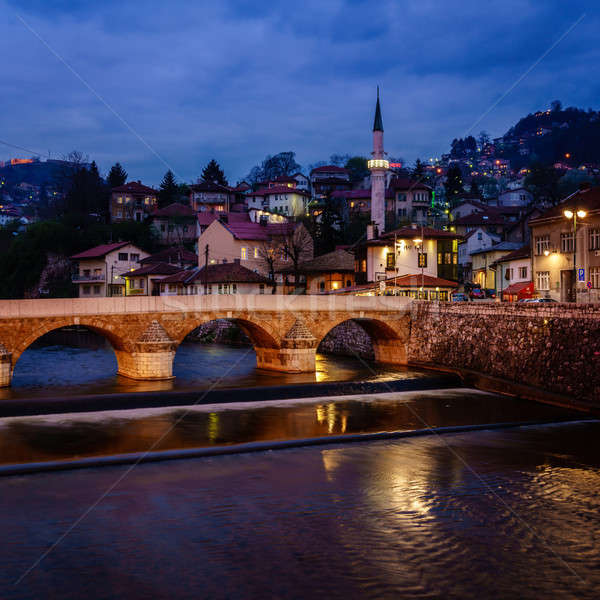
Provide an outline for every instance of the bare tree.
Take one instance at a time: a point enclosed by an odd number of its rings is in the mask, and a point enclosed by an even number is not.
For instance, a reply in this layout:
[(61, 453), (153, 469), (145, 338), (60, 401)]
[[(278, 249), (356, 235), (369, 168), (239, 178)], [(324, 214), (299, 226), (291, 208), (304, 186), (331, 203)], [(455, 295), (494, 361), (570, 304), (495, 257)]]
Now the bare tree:
[(282, 238), (281, 243), (286, 258), (292, 261), (294, 280), (295, 287), (299, 282), (300, 271), (299, 267), (302, 262), (312, 259), (314, 252), (314, 243), (311, 235), (303, 224), (298, 224), (294, 229), (289, 231)]
[(277, 283), (275, 279), (276, 263), (277, 265), (278, 256), (281, 252), (281, 246), (279, 240), (271, 237), (270, 239), (263, 241), (258, 248), (259, 257), (272, 283), (272, 294), (276, 294)]

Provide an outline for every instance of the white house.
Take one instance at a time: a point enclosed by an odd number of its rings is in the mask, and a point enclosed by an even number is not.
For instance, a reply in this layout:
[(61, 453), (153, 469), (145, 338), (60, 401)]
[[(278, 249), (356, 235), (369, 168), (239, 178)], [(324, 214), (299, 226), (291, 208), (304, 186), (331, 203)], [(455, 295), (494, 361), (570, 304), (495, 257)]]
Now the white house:
[(101, 245), (69, 257), (74, 265), (72, 280), (79, 287), (79, 297), (121, 296), (125, 295), (126, 282), (122, 275), (126, 272), (136, 270), (140, 265), (140, 261), (150, 255), (128, 241)]
[(497, 204), (500, 208), (502, 206), (523, 207), (527, 206), (533, 201), (533, 197), (529, 191), (522, 187), (519, 188), (507, 189), (499, 194)]
[(502, 257), (496, 261), (496, 283), (497, 295), (506, 301), (514, 301), (523, 298), (531, 297), (533, 293), (533, 288), (531, 268), (531, 250), (528, 244)]

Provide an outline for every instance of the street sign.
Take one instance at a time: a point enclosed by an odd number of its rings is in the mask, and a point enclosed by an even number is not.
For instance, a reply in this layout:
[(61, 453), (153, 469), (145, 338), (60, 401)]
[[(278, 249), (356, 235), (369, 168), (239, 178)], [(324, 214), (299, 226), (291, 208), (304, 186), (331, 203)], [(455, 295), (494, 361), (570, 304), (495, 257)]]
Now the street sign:
[(591, 289), (592, 287), (592, 282), (590, 281), (588, 281), (587, 284), (586, 283), (588, 289)]
[(580, 268), (579, 270), (578, 268), (578, 281), (582, 282), (585, 281), (585, 270), (584, 268)]

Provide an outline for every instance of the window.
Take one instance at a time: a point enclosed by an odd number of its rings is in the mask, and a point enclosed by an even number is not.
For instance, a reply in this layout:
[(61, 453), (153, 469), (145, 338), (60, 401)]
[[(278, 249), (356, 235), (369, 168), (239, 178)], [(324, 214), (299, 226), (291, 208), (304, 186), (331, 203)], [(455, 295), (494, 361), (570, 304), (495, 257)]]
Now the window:
[(237, 292), (237, 284), (235, 283), (234, 282), (231, 286), (231, 292), (232, 294), (236, 294)]
[(83, 271), (83, 275), (85, 278), (89, 278), (91, 273), (90, 269), (84, 269)]
[(444, 264), (448, 264), (446, 265), (452, 264), (452, 257), (451, 253), (446, 252), (444, 255)]
[(524, 267), (519, 267), (519, 278), (522, 279), (527, 279), (528, 275), (528, 267), (526, 266)]
[(366, 272), (367, 270), (367, 268), (366, 259), (362, 259), (361, 264), (361, 272)]
[(395, 267), (395, 254), (392, 252), (388, 252), (386, 256), (386, 269), (394, 269)]
[(265, 292), (265, 285), (266, 284), (262, 283), (260, 284), (259, 285), (259, 294), (264, 294)]
[(90, 292), (91, 286), (87, 285), (85, 285), (82, 290), (84, 295), (90, 295)]
[(255, 259), (259, 257), (259, 251), (258, 247), (255, 247), (254, 250), (254, 257)]
[(536, 274), (536, 286), (538, 290), (543, 291), (550, 289), (550, 271), (537, 271)]
[(324, 281), (320, 281), (319, 284), (319, 288), (322, 293), (325, 289), (325, 283)]
[(507, 268), (505, 272), (505, 278), (506, 280), (510, 280), (513, 279), (513, 269), (511, 268)]
[(93, 288), (93, 294), (95, 295), (99, 295), (101, 290), (101, 289), (100, 285), (94, 285)]
[(574, 249), (574, 237), (572, 232), (570, 233), (560, 233), (561, 247), (561, 253), (572, 253)]
[(139, 282), (139, 288), (143, 290), (145, 289), (145, 281), (144, 279), (140, 279)]
[(600, 229), (591, 229), (589, 233), (589, 250), (600, 250)]
[(127, 261), (128, 259), (128, 254), (126, 253), (118, 253), (118, 260), (121, 261)]
[(419, 252), (418, 255), (418, 266), (421, 268), (427, 268), (427, 253), (423, 253)]
[(443, 264), (443, 253), (438, 253), (438, 265)]
[(478, 232), (477, 237), (477, 238), (480, 242), (482, 239), (482, 232)]
[(592, 284), (592, 288), (596, 289), (600, 288), (600, 267), (596, 266), (597, 267), (591, 267), (590, 270), (590, 280)]
[(241, 247), (241, 260), (246, 260), (247, 258), (247, 248), (245, 247)]
[(118, 197), (117, 202), (118, 204), (122, 204), (123, 203), (123, 199), (122, 197)]
[(135, 262), (139, 261), (139, 254), (135, 253), (131, 253), (130, 256), (130, 261)]
[(535, 242), (535, 252), (538, 256), (543, 254), (545, 250), (549, 250), (550, 242), (550, 238), (548, 234), (541, 236), (537, 236), (534, 238)]

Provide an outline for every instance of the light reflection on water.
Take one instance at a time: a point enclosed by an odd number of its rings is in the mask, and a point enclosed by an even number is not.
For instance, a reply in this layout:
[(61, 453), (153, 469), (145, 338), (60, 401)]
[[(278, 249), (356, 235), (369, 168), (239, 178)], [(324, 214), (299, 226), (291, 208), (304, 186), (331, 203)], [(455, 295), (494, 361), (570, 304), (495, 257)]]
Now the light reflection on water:
[(61, 345), (30, 348), (20, 358), (15, 368), (11, 388), (0, 389), (0, 399), (39, 396), (65, 396), (83, 394), (119, 393), (200, 389), (208, 388), (216, 381), (219, 387), (248, 387), (357, 380), (368, 381), (421, 377), (427, 375), (416, 370), (365, 364), (358, 359), (317, 354), (317, 369), (315, 373), (290, 374), (257, 370), (253, 348), (212, 344), (184, 343), (180, 345), (174, 360), (174, 381), (137, 381), (117, 376), (117, 363), (111, 347), (104, 342), (97, 347), (79, 348)]
[(586, 423), (366, 443), (332, 448), (310, 448), (139, 465), (49, 553), (18, 587), (12, 583), (129, 467), (114, 467), (0, 479), (0, 529), (2, 533), (0, 583), (3, 598), (88, 598), (131, 597), (246, 599), (283, 598), (477, 598), (597, 598), (600, 585), (600, 494), (600, 424)]

